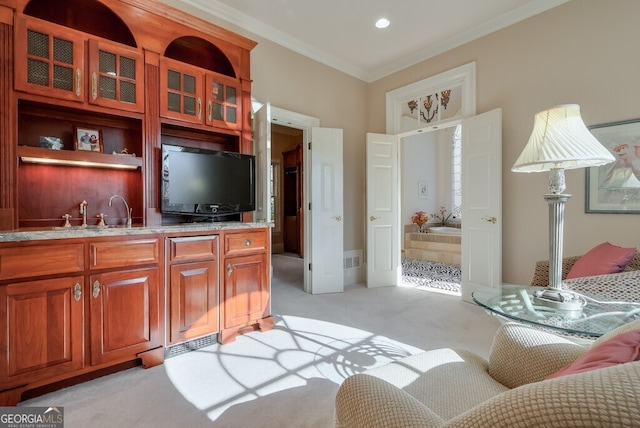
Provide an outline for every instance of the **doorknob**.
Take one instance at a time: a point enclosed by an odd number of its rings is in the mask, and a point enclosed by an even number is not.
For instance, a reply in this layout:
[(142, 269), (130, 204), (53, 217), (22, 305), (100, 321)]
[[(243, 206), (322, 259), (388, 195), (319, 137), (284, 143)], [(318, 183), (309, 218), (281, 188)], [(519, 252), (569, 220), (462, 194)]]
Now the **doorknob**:
[(379, 219), (379, 217), (371, 216), (370, 217), (370, 221), (374, 221), (378, 219)]
[(340, 222), (342, 218), (340, 217), (342, 216), (334, 216), (336, 217), (332, 217), (338, 222)]
[(487, 221), (493, 224), (494, 224), (498, 221), (497, 220), (495, 217), (491, 216), (492, 217), (488, 217), (484, 216), (486, 217), (482, 217), (482, 219)]

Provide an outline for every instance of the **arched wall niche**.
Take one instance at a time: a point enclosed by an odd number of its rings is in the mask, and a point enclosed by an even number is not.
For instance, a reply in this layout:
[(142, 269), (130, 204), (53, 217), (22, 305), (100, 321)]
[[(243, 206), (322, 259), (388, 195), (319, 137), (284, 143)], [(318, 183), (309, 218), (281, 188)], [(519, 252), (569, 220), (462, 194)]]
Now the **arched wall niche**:
[(124, 21), (107, 6), (97, 0), (31, 0), (25, 7), (23, 13), (28, 15), (113, 41), (136, 48), (138, 47), (135, 39), (131, 31)]
[(201, 38), (193, 36), (185, 36), (173, 40), (167, 47), (163, 56), (170, 58), (234, 78), (238, 77), (231, 62), (223, 52), (216, 46), (210, 42)]

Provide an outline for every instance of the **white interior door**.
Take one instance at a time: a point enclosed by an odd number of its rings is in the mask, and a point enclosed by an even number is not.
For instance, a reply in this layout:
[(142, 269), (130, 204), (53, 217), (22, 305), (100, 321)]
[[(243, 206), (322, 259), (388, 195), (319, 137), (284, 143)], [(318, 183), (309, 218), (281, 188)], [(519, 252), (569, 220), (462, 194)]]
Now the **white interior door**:
[(501, 202), (502, 196), (502, 113), (501, 108), (466, 119), (462, 120), (462, 217), (464, 226), (462, 230), (462, 299), (471, 302), (471, 294), (475, 289), (485, 286), (497, 286), (501, 283), (502, 237), (502, 206)]
[(400, 262), (400, 237), (399, 212), (400, 206), (398, 173), (399, 169), (398, 150), (398, 137), (394, 135), (375, 134), (367, 133), (366, 169), (367, 173), (366, 183), (367, 187), (367, 287), (374, 287), (398, 285), (401, 273)]
[(269, 103), (265, 103), (254, 115), (254, 152), (256, 156), (256, 208), (253, 219), (257, 222), (272, 222), (271, 213), (271, 190), (270, 181), (271, 159), (271, 107)]
[(309, 255), (310, 282), (309, 291), (313, 294), (342, 292), (344, 287), (343, 264), (343, 135), (342, 129), (319, 128), (313, 127), (311, 131), (311, 147), (307, 152), (311, 173), (309, 190), (311, 207), (306, 218), (311, 224), (308, 249), (305, 253), (305, 260)]

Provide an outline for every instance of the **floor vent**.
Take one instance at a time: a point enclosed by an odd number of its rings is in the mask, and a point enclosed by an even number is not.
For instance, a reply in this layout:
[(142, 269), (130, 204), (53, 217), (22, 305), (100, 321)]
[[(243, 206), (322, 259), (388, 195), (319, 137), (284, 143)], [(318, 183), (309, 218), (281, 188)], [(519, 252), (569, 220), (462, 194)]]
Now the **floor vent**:
[(199, 338), (186, 342), (170, 346), (165, 349), (165, 359), (186, 353), (195, 350), (208, 346), (212, 345), (216, 343), (216, 334)]
[(344, 269), (356, 269), (361, 267), (362, 253), (361, 251), (358, 250), (354, 251), (344, 252)]

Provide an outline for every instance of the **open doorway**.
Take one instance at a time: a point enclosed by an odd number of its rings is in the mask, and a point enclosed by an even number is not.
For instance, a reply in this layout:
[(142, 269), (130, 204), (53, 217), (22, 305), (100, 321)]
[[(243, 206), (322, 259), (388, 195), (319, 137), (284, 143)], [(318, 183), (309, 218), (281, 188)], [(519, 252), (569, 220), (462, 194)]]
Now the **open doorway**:
[[(272, 174), (271, 139), (271, 126), (281, 124), (287, 127), (302, 130), (303, 136), (302, 150), (304, 154), (302, 162), (303, 175), (302, 184), (304, 190), (301, 195), (304, 220), (301, 225), (304, 230), (303, 255), (305, 269), (304, 282), (305, 292), (313, 294), (342, 292), (344, 284), (343, 259), (344, 250), (343, 241), (343, 156), (343, 129), (319, 128), (319, 119), (273, 107), (268, 102), (255, 110), (253, 123), (254, 129), (254, 150), (256, 154), (258, 167), (256, 172), (257, 186), (255, 220), (273, 223), (272, 213), (276, 208), (275, 200), (271, 196), (274, 182), (279, 175)], [(311, 149), (311, 141), (313, 141), (313, 156)], [(316, 208), (311, 216), (312, 206)]]
[(276, 254), (283, 254), (303, 258), (305, 245), (304, 236), (304, 211), (303, 206), (304, 196), (304, 150), (302, 150), (303, 138), (303, 130), (289, 127), (278, 124), (271, 124), (271, 180), (272, 198), (271, 207), (274, 224), (272, 231), (272, 252)]
[(462, 127), (460, 123), (435, 129), (428, 129), (400, 138), (400, 164), (401, 198), (400, 214), (402, 229), (401, 240), (402, 283), (430, 291), (460, 295), (461, 287), (462, 219), (461, 213), (462, 205), (461, 169), (462, 147)]

